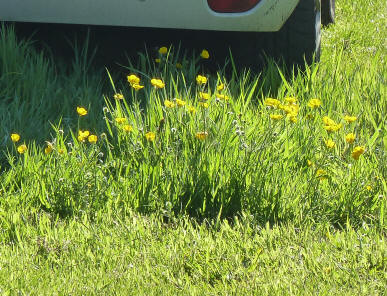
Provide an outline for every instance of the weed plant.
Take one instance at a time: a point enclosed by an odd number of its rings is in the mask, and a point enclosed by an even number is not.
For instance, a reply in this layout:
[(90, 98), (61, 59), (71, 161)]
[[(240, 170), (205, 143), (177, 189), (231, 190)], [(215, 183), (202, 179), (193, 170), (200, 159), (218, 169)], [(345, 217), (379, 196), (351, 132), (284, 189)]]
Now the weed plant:
[[(206, 51), (187, 55), (180, 49), (161, 44), (158, 56), (152, 56), (145, 51), (122, 67), (126, 72), (125, 77), (92, 68), (86, 43), (81, 50), (75, 45), (75, 63), (54, 65), (54, 58), (33, 50), (33, 41), (18, 41), (13, 29), (2, 27), (0, 35), (0, 237), (0, 291), (5, 293), (34, 294), (106, 294), (108, 290), (119, 294), (136, 286), (139, 294), (199, 294), (260, 293), (265, 295), (302, 294), (342, 294), (381, 295), (386, 277), (385, 246), (386, 168), (386, 61), (384, 24), (380, 6), (371, 1), (344, 1), (338, 1), (338, 23), (324, 30), (322, 59), (320, 63), (306, 66), (304, 71), (286, 71), (270, 60), (262, 74), (235, 71), (238, 61), (232, 60), (215, 75), (209, 74), (202, 62), (208, 57)], [(365, 25), (375, 34), (360, 34)]]
[[(201, 56), (187, 58), (174, 55), (173, 48), (162, 47), (156, 60), (141, 53), (136, 66), (129, 62), (127, 81), (115, 82), (107, 71), (111, 86), (110, 94), (104, 94), (103, 116), (91, 115), (93, 109), (72, 105), (73, 114), (79, 117), (73, 128), (67, 131), (61, 122), (52, 129), (53, 138), (47, 136), (45, 145), (29, 143), (20, 151), (24, 136), (21, 128), (22, 139), (14, 142), (8, 153), (10, 168), (2, 176), (3, 203), (16, 198), (20, 204), (51, 212), (62, 217), (76, 215), (83, 211), (92, 214), (106, 207), (125, 212), (132, 208), (144, 213), (159, 211), (203, 218), (229, 218), (243, 211), (255, 215), (259, 222), (322, 221), (341, 226), (348, 222), (357, 226), (363, 221), (384, 224), (385, 149), (384, 142), (387, 104), (383, 99), (382, 74), (379, 69), (380, 55), (369, 58), (367, 73), (355, 69), (345, 69), (346, 75), (341, 75), (343, 51), (334, 52), (331, 61), (335, 66), (335, 72), (319, 70), (319, 65), (306, 66), (305, 72), (299, 72), (287, 78), (273, 63), (267, 72), (257, 77), (248, 71), (238, 74), (235, 70), (229, 81), (220, 72), (217, 77), (207, 75), (201, 67)], [(105, 122), (105, 131), (97, 135), (94, 121), (98, 119)], [(275, 90), (269, 87), (273, 76), (281, 82)], [(354, 82), (359, 86), (367, 85), (367, 92), (353, 87)]]

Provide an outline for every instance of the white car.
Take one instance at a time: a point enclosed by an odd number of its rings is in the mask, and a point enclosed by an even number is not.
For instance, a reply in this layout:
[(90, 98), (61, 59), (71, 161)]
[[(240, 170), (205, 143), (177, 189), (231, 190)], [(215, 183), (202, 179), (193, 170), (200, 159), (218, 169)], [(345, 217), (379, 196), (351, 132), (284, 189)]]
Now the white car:
[[(318, 60), (320, 49), (320, 35), (321, 19), (327, 23), (333, 21), (334, 11), (334, 0), (304, 0), (27, 0), (0, 0), (0, 21), (75, 24), (136, 27), (168, 28), (198, 30), (251, 32), (245, 46), (253, 50), (257, 49), (257, 44), (262, 45), (268, 55), (282, 55), (285, 59), (301, 63), (305, 57), (310, 62), (314, 54)], [(274, 32), (269, 34), (253, 34), (260, 32)]]

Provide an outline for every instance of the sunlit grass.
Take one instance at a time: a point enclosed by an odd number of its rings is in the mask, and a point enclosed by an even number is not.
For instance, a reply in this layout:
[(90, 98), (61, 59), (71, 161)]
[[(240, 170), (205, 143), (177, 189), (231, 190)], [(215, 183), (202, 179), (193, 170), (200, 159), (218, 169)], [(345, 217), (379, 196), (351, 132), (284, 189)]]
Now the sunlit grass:
[[(49, 294), (55, 293), (104, 294), (113, 291), (119, 294), (136, 287), (139, 294), (228, 294), (233, 293), (250, 294), (258, 290), (262, 295), (307, 294), (349, 294), (376, 295), (382, 292), (385, 279), (385, 236), (387, 120), (385, 41), (383, 30), (382, 1), (338, 1), (338, 24), (323, 29), (322, 61), (293, 74), (270, 61), (262, 73), (227, 71), (226, 66), (215, 74), (208, 72), (203, 62), (217, 53), (201, 51), (188, 55), (181, 49), (162, 44), (154, 56), (145, 51), (122, 67), (125, 76), (120, 76), (106, 69), (93, 69), (86, 42), (82, 50), (76, 49), (73, 65), (56, 65), (55, 59), (34, 51), (31, 41), (18, 41), (12, 29), (3, 27), (0, 36), (0, 238), (0, 293)], [(363, 34), (364, 29), (381, 34)]]

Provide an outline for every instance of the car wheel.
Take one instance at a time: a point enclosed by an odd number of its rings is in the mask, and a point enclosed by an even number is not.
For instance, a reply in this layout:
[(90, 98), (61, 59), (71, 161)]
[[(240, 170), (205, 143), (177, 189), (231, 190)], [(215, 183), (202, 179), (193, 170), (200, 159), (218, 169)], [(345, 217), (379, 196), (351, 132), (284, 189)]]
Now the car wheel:
[(325, 26), (335, 22), (335, 0), (322, 0), (321, 5), (321, 19), (322, 25), (324, 25)]
[(320, 55), (321, 33), (321, 9), (320, 0), (301, 0), (292, 14), (280, 30), (271, 34), (271, 42), (267, 43), (272, 47), (267, 49), (268, 54), (270, 55), (270, 50), (275, 53), (275, 57), (283, 57), (287, 65), (304, 65), (305, 61), (309, 64), (314, 60), (319, 62)]

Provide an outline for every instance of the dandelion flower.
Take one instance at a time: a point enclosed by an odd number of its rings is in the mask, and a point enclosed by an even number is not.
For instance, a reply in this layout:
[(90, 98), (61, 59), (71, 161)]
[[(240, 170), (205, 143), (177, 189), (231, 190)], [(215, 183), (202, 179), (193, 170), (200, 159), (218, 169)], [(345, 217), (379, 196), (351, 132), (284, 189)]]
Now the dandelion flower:
[(279, 106), (281, 102), (279, 100), (271, 98), (266, 98), (264, 102), (264, 105), (271, 107), (275, 107), (275, 108)]
[(127, 76), (127, 80), (131, 85), (135, 84), (139, 84), (140, 83), (140, 79), (137, 75), (133, 74)]
[(365, 151), (365, 147), (363, 146), (356, 146), (353, 150), (351, 156), (352, 154), (352, 158), (355, 158), (353, 159), (358, 160), (361, 154), (362, 155)]
[(172, 101), (168, 100), (165, 100), (164, 103), (165, 107), (170, 108), (174, 108), (175, 106), (175, 105)]
[(150, 131), (151, 132), (147, 132), (145, 135), (145, 137), (148, 141), (153, 142), (155, 139), (156, 134), (155, 133)]
[(151, 84), (156, 88), (161, 89), (165, 87), (165, 83), (160, 79), (153, 78), (152, 80), (151, 78)]
[(186, 102), (185, 101), (180, 99), (176, 99), (176, 103), (178, 107), (182, 107), (186, 105)]
[(313, 109), (317, 108), (321, 106), (321, 100), (320, 100), (316, 98), (313, 99), (312, 99), (308, 102), (307, 106)]
[(325, 141), (325, 143), (326, 147), (330, 149), (334, 148), (335, 144), (335, 142), (333, 140), (329, 139)]
[(210, 98), (210, 94), (205, 92), (199, 92), (199, 98), (203, 100), (208, 100)]
[(115, 120), (118, 124), (122, 124), (126, 122), (128, 120), (124, 117), (117, 117), (119, 118), (115, 118)]
[(77, 107), (77, 112), (79, 116), (84, 116), (88, 114), (88, 111), (83, 107)]
[(207, 79), (206, 77), (201, 75), (197, 75), (196, 80), (197, 84), (205, 84), (207, 83)]
[(200, 56), (204, 59), (209, 59), (210, 56), (208, 51), (205, 49), (203, 49)]
[(12, 142), (16, 143), (17, 142), (20, 140), (20, 135), (16, 133), (12, 133), (10, 137), (11, 137)]
[(47, 145), (44, 150), (45, 155), (46, 154), (50, 154), (53, 150), (53, 146), (51, 144), (47, 144)]
[(345, 117), (344, 115), (344, 120), (349, 123), (351, 123), (357, 120), (357, 117), (356, 116), (352, 116), (346, 115)]
[(167, 47), (164, 46), (159, 48), (159, 53), (163, 55), (167, 53), (168, 51)]
[(123, 128), (126, 132), (130, 132), (134, 129), (133, 128), (131, 125), (127, 124), (123, 126)]
[(356, 137), (356, 135), (354, 133), (350, 133), (346, 135), (345, 138), (345, 139), (347, 143), (352, 144), (354, 141)]
[(92, 135), (88, 136), (88, 139), (89, 143), (95, 144), (97, 141), (98, 137), (95, 135)]
[(136, 90), (136, 91), (141, 89), (145, 87), (144, 86), (136, 83), (135, 84), (131, 84), (131, 87)]
[(270, 114), (270, 118), (274, 120), (279, 120), (283, 118), (283, 115), (279, 114)]
[(124, 98), (125, 97), (121, 94), (119, 93), (115, 93), (117, 94), (114, 94), (114, 99), (120, 100)]
[(204, 132), (206, 131), (202, 132), (197, 132), (195, 135), (196, 138), (200, 140), (205, 140), (207, 138), (208, 134), (208, 132)]
[(18, 153), (20, 154), (24, 154), (27, 150), (27, 146), (24, 144), (23, 144), (17, 147), (17, 149)]

